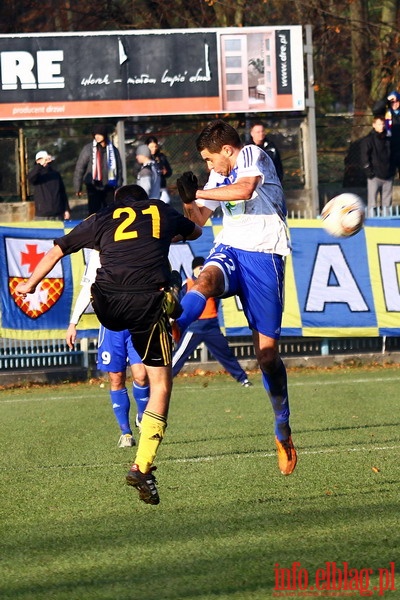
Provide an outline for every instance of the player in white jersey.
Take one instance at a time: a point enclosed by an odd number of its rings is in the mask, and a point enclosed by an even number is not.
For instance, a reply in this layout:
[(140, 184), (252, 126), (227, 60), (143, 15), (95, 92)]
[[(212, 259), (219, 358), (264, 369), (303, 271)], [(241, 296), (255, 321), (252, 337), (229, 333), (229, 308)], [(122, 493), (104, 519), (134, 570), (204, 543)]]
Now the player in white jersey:
[[(129, 415), (130, 411), (130, 400), (126, 384), (126, 378), (127, 360), (130, 364), (132, 375), (132, 391), (137, 407), (136, 424), (139, 425), (149, 399), (150, 389), (146, 369), (132, 343), (131, 336), (128, 330), (118, 331), (111, 331), (100, 324), (98, 340), (97, 369), (108, 372), (110, 385), (110, 398), (115, 417), (119, 426), (121, 433), (118, 444), (121, 448), (135, 446), (135, 440), (132, 433)], [(72, 349), (77, 337), (77, 331), (76, 326), (91, 300), (90, 288), (96, 277), (97, 269), (101, 267), (99, 253), (96, 249), (91, 251), (85, 272), (81, 282), (82, 287), (77, 299), (75, 305), (66, 334), (67, 345)]]
[(272, 161), (263, 150), (254, 145), (243, 147), (237, 131), (223, 120), (217, 120), (209, 123), (197, 139), (197, 148), (205, 162), (210, 173), (209, 181), (203, 190), (198, 189), (197, 179), (193, 173), (186, 173), (176, 181), (183, 204), (185, 215), (202, 227), (219, 205), (223, 212), (223, 226), (215, 241), (215, 245), (207, 259), (200, 275), (195, 284), (182, 300), (183, 313), (173, 324), (174, 340), (201, 314), (208, 297), (225, 297), (238, 295), (252, 332), (257, 360), (261, 369), (263, 384), (270, 399), (275, 418), (275, 440), (277, 448), (279, 468), (284, 475), (292, 474), (297, 462), (297, 455), (293, 444), (289, 422), (289, 406), (286, 369), (279, 354), (279, 341), (283, 308), (284, 258), (291, 250), (286, 221), (286, 208), (283, 190)]

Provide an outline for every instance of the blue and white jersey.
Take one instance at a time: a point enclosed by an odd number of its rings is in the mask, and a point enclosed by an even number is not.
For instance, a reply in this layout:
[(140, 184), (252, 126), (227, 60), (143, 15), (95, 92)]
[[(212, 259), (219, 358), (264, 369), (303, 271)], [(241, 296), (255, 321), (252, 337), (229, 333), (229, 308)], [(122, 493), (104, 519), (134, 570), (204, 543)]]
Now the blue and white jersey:
[(231, 202), (203, 200), (196, 200), (197, 204), (208, 208), (214, 212), (219, 205), (223, 212), (223, 228), (216, 238), (215, 243), (228, 245), (242, 250), (266, 252), (279, 254), (285, 256), (289, 254), (291, 249), (286, 221), (287, 212), (283, 190), (271, 158), (260, 148), (254, 145), (248, 145), (240, 150), (235, 166), (228, 177), (224, 177), (212, 170), (205, 188), (208, 189), (233, 184), (243, 177), (259, 177), (259, 181), (251, 199), (247, 200)]

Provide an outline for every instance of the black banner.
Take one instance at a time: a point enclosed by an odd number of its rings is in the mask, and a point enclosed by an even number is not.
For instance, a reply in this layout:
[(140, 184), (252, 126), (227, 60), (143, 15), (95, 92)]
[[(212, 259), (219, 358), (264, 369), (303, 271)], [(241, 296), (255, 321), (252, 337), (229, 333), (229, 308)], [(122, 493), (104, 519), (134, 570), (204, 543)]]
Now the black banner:
[(275, 33), (276, 59), (277, 92), (278, 95), (292, 94), (291, 45), (290, 30), (277, 30)]
[(70, 101), (152, 99), (219, 97), (217, 37), (214, 32), (189, 32), (169, 34), (150, 33), (142, 34), (103, 34), (35, 36), (16, 36), (0, 37), (0, 66), (1, 84), (0, 103), (35, 102), (66, 102)]

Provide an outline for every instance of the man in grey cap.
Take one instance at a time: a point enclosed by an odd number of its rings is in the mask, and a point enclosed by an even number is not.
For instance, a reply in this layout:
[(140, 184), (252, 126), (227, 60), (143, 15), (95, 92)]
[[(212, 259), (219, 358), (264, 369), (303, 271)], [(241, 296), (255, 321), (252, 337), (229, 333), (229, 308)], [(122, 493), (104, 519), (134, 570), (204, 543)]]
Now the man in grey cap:
[(122, 164), (119, 152), (109, 138), (107, 126), (103, 124), (96, 124), (93, 129), (93, 140), (84, 146), (76, 164), (73, 181), (76, 195), (81, 196), (82, 192), (82, 185), (85, 184), (88, 198), (88, 213), (92, 214), (113, 203), (115, 190), (122, 185)]
[(144, 189), (150, 199), (160, 199), (161, 191), (161, 175), (154, 160), (151, 157), (151, 152), (149, 148), (145, 143), (138, 146), (136, 153), (136, 160), (141, 166), (137, 175), (137, 179), (136, 183)]

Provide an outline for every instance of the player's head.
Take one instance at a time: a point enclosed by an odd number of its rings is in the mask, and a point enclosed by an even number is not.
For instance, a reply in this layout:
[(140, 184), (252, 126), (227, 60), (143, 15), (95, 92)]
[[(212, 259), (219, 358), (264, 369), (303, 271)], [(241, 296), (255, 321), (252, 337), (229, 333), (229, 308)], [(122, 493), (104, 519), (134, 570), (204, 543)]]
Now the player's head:
[(216, 120), (209, 123), (203, 130), (197, 139), (196, 146), (202, 157), (205, 161), (209, 170), (213, 169), (221, 175), (226, 176), (232, 171), (236, 161), (236, 157), (242, 146), (239, 134), (231, 125), (222, 120)]
[(196, 144), (197, 149), (201, 154), (201, 151), (206, 149), (213, 153), (219, 153), (225, 144), (240, 149), (242, 145), (238, 132), (231, 125), (220, 119), (209, 122), (197, 139)]
[(149, 136), (146, 140), (145, 144), (149, 147), (152, 156), (156, 154), (159, 149), (159, 144), (158, 140), (156, 136)]
[(400, 96), (399, 92), (396, 91), (398, 90), (394, 90), (388, 95), (387, 99), (392, 109), (397, 111), (399, 109), (400, 105)]
[(148, 196), (145, 190), (141, 186), (134, 184), (122, 186), (116, 190), (114, 197), (114, 202), (122, 201), (127, 199), (134, 200), (149, 200)]
[(143, 165), (148, 164), (151, 158), (151, 151), (149, 147), (145, 144), (140, 144), (137, 149), (136, 152), (136, 159), (138, 163)]
[(372, 126), (375, 131), (379, 133), (383, 133), (385, 130), (385, 117), (383, 116), (373, 116)]
[(252, 126), (250, 130), (250, 134), (253, 141), (256, 145), (262, 144), (263, 141), (266, 133), (264, 125), (262, 122), (255, 122)]
[(97, 143), (103, 143), (108, 141), (108, 128), (106, 125), (102, 124), (96, 124), (93, 128), (92, 132), (93, 136)]
[(203, 267), (205, 262), (205, 258), (201, 256), (197, 256), (193, 258), (192, 263), (192, 270), (195, 277), (199, 277), (198, 276), (201, 271)]

